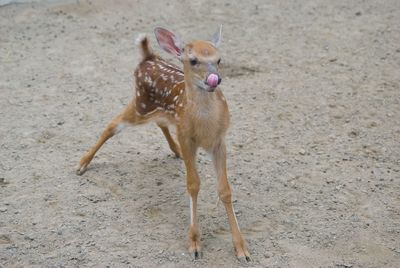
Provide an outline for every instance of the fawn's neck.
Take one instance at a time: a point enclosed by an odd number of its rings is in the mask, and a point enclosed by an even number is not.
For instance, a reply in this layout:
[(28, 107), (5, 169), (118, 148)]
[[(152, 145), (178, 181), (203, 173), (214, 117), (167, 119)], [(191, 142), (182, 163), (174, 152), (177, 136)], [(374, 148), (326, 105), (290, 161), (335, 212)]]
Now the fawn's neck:
[[(216, 92), (209, 92), (203, 89), (199, 88), (193, 83), (192, 82), (187, 80), (185, 76), (185, 90), (187, 95), (187, 99), (192, 102), (205, 105), (213, 103), (217, 98), (216, 96)], [(218, 90), (217, 88), (216, 91)]]
[(218, 106), (217, 97), (217, 92), (208, 92), (202, 89), (198, 88), (192, 84), (185, 81), (187, 101), (187, 104), (189, 108), (189, 114), (195, 119), (207, 120), (211, 119), (215, 117), (219, 114), (218, 111), (220, 110)]

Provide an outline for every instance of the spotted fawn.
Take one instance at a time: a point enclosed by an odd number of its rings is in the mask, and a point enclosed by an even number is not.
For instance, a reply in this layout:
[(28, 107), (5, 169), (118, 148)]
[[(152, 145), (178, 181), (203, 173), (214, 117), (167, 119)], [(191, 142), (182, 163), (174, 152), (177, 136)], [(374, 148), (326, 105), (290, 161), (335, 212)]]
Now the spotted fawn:
[[(238, 258), (245, 261), (250, 261), (249, 253), (242, 235), (233, 209), (231, 188), (227, 179), (225, 135), (229, 125), (229, 113), (226, 101), (219, 87), (221, 80), (219, 73), (220, 59), (217, 49), (221, 41), (222, 31), (222, 26), (212, 37), (210, 41), (200, 40), (185, 44), (177, 35), (163, 28), (156, 28), (155, 33), (157, 41), (162, 49), (178, 58), (183, 63), (183, 69), (167, 62), (153, 52), (146, 36), (140, 36), (137, 41), (142, 55), (141, 60), (134, 73), (136, 92), (133, 99), (122, 112), (109, 123), (94, 146), (81, 158), (77, 171), (79, 175), (83, 174), (96, 153), (107, 140), (119, 132), (127, 125), (138, 125), (154, 121), (161, 129), (166, 138), (170, 148), (176, 156), (183, 159), (186, 167), (187, 190), (190, 198), (189, 250), (196, 259), (200, 256), (201, 248), (197, 212), (197, 199), (200, 186), (200, 180), (196, 167), (196, 154), (198, 147), (202, 148), (211, 154), (218, 179), (218, 188), (219, 198), (225, 206), (230, 226), (235, 251)], [(176, 127), (178, 144), (174, 139), (169, 131), (169, 127)]]

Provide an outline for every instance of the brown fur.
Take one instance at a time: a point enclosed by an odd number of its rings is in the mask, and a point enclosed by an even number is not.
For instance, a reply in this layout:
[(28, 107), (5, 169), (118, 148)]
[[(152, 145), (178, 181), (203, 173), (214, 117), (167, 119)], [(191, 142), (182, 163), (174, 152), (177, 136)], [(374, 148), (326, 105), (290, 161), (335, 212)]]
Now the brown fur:
[[(225, 134), (229, 125), (229, 113), (227, 104), (223, 95), (218, 87), (214, 92), (208, 92), (196, 87), (196, 83), (203, 80), (207, 73), (206, 65), (190, 66), (190, 58), (196, 57), (200, 62), (215, 66), (218, 59), (217, 50), (209, 41), (195, 41), (186, 45), (181, 59), (184, 66), (184, 71), (177, 67), (165, 61), (160, 57), (153, 53), (146, 37), (140, 40), (139, 46), (142, 52), (143, 58), (134, 73), (136, 84), (136, 92), (135, 96), (122, 113), (112, 120), (106, 128), (98, 141), (81, 159), (77, 172), (83, 174), (96, 153), (107, 139), (115, 135), (122, 124), (129, 124), (134, 125), (153, 121), (158, 124), (165, 136), (172, 151), (184, 160), (187, 173), (187, 190), (190, 195), (192, 204), (191, 217), (191, 222), (189, 230), (189, 250), (197, 256), (200, 251), (200, 234), (197, 222), (197, 198), (200, 187), (200, 179), (196, 169), (196, 156), (197, 148), (201, 147), (212, 154), (214, 164), (218, 178), (218, 188), (219, 196), (226, 209), (232, 233), (233, 241), (237, 256), (249, 260), (249, 254), (235, 218), (231, 200), (231, 190), (227, 179), (226, 162)], [(176, 126), (178, 142), (177, 144), (170, 134), (168, 126)]]

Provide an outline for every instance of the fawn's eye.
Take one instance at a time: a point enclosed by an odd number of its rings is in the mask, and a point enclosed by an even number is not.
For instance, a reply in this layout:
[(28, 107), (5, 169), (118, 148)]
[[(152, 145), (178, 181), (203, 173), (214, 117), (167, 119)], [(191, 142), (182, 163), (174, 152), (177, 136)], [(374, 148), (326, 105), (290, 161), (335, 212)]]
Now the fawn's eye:
[(217, 64), (219, 65), (221, 63), (221, 59), (218, 59)]
[(198, 61), (195, 57), (194, 59), (190, 59), (190, 63), (193, 67), (194, 66), (198, 64)]

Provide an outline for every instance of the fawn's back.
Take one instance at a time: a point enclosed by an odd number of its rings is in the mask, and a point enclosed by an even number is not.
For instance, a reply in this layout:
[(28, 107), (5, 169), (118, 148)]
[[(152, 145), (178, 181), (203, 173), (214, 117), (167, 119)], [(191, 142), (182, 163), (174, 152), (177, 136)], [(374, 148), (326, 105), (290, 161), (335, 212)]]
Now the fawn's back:
[[(178, 67), (167, 62), (157, 55), (150, 52), (147, 55), (145, 50), (142, 62), (137, 67), (134, 73), (136, 86), (136, 97), (135, 95), (136, 112), (142, 116), (150, 116), (154, 113), (158, 112), (166, 116), (175, 118), (178, 117), (179, 111), (184, 108), (185, 94), (185, 84), (183, 71)], [(148, 47), (147, 38), (141, 41), (143, 47)]]

